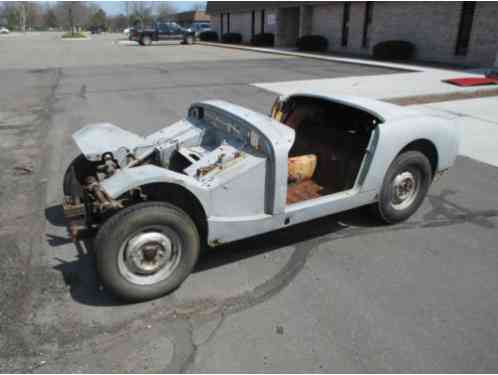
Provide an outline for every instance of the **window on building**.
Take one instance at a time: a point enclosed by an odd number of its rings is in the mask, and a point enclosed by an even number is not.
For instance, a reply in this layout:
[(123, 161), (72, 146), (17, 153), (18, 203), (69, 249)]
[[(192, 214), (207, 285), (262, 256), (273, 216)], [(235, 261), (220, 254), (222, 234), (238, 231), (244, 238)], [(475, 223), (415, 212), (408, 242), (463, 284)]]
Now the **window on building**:
[(255, 11), (253, 10), (251, 14), (251, 36), (254, 36), (255, 34)]
[(227, 13), (227, 32), (230, 32), (230, 13)]
[(470, 38), (475, 10), (475, 2), (468, 1), (464, 1), (462, 5), (459, 27), (458, 32), (457, 41), (455, 49), (455, 55), (461, 56), (465, 56), (467, 54)]
[(348, 43), (349, 26), (350, 14), (351, 3), (350, 2), (346, 2), (344, 3), (343, 14), (342, 37), (341, 44), (344, 47), (346, 47)]
[(261, 10), (261, 33), (264, 33), (265, 32), (264, 28), (265, 24), (265, 10), (263, 10), (265, 9)]
[(373, 14), (373, 10), (374, 2), (371, 1), (367, 1), (365, 7), (365, 13), (363, 30), (362, 43), (362, 47), (364, 48), (368, 48), (370, 44), (370, 27), (372, 22)]
[(220, 35), (223, 35), (224, 33), (224, 15), (222, 12), (220, 15)]

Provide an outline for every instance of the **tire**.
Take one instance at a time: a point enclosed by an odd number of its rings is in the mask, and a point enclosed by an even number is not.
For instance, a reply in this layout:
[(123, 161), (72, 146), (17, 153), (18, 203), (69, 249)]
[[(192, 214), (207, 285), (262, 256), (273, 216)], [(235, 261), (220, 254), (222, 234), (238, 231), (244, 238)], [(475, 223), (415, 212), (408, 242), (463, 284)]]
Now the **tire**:
[(430, 163), (428, 159), (423, 153), (416, 151), (408, 151), (399, 155), (391, 164), (384, 178), (383, 184), (379, 196), (379, 201), (371, 206), (371, 210), (375, 216), (385, 223), (392, 224), (404, 221), (410, 217), (421, 205), (425, 197), (432, 182), (433, 171)]
[[(200, 250), (200, 239), (196, 225), (185, 212), (173, 205), (161, 202), (145, 202), (129, 207), (115, 214), (102, 225), (95, 240), (97, 263), (97, 269), (103, 285), (119, 298), (126, 301), (135, 302), (148, 300), (162, 296), (176, 289), (191, 273), (198, 259)], [(153, 260), (147, 263), (147, 251), (152, 251)]]
[(187, 35), (184, 39), (183, 44), (188, 45), (192, 45), (194, 42), (194, 37), (191, 35)]
[(150, 46), (152, 43), (152, 38), (150, 36), (146, 35), (141, 38), (140, 43), (143, 46)]
[(65, 172), (63, 180), (63, 192), (65, 196), (69, 196), (74, 195), (75, 191), (80, 194), (80, 187), (75, 185), (76, 181), (80, 185), (84, 183), (84, 179), (89, 176), (95, 176), (97, 171), (95, 164), (87, 160), (83, 154), (79, 154), (69, 165)]

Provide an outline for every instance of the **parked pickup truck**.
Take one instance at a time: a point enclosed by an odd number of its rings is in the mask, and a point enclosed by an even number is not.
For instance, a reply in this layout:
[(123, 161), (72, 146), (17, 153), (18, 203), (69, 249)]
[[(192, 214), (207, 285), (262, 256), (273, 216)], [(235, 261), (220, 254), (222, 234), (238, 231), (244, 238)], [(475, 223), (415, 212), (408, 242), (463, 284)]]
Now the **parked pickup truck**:
[(153, 41), (180, 41), (184, 44), (191, 44), (195, 42), (195, 33), (187, 30), (172, 22), (166, 23), (156, 23), (151, 27), (141, 28), (143, 29), (135, 28), (130, 29), (129, 40), (136, 41), (143, 46), (147, 46), (151, 45)]

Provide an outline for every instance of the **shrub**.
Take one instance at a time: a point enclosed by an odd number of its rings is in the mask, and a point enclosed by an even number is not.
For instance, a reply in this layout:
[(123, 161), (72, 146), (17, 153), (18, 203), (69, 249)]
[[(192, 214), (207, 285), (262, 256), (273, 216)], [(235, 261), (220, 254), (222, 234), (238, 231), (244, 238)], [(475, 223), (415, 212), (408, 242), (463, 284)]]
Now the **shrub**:
[(62, 38), (87, 38), (87, 36), (85, 33), (81, 32), (67, 32), (62, 35)]
[(255, 35), (252, 38), (250, 43), (256, 46), (273, 46), (274, 44), (274, 35), (270, 33), (260, 33)]
[(328, 41), (325, 37), (318, 35), (307, 35), (301, 37), (297, 39), (296, 45), (299, 50), (304, 51), (314, 51), (323, 52), (327, 50), (328, 45)]
[(204, 31), (199, 34), (199, 39), (202, 41), (208, 41), (217, 42), (219, 38), (218, 37), (218, 33), (215, 31)]
[(233, 33), (230, 32), (223, 34), (221, 39), (223, 43), (231, 43), (240, 44), (242, 41), (242, 35), (239, 33)]
[(415, 51), (415, 46), (412, 42), (397, 40), (392, 40), (381, 42), (375, 45), (373, 49), (373, 54), (374, 58), (385, 60), (407, 60), (413, 58)]

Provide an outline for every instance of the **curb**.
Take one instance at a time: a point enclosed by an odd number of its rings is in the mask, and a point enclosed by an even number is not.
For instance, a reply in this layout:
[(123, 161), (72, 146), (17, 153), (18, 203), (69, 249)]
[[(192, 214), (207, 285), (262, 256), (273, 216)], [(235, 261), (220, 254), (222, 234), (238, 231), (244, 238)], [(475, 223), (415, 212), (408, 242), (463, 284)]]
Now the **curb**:
[(271, 48), (253, 47), (229, 44), (206, 42), (196, 42), (196, 44), (223, 48), (227, 48), (251, 51), (256, 52), (282, 55), (314, 59), (318, 60), (361, 65), (367, 66), (401, 70), (407, 72), (418, 72), (441, 71), (450, 71), (447, 69), (435, 68), (431, 68), (415, 65), (395, 63), (388, 63), (357, 58), (336, 57), (299, 52), (280, 50)]

